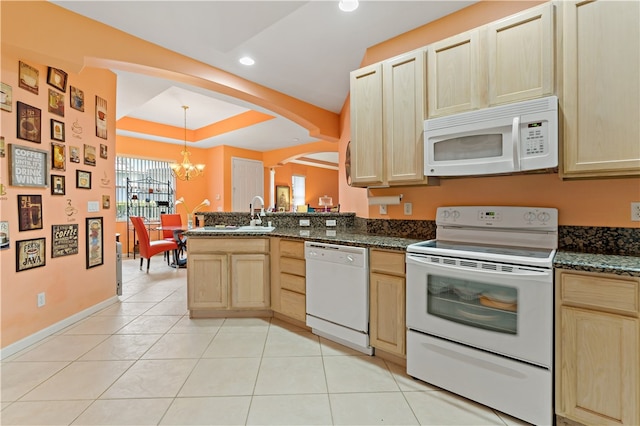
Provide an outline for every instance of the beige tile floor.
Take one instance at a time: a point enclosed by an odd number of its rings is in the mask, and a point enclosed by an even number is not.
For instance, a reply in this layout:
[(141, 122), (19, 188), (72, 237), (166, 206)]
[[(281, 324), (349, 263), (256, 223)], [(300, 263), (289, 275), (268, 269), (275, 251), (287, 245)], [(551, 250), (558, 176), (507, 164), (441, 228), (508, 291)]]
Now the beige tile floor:
[(402, 367), (375, 357), (365, 356), (276, 319), (189, 319), (186, 307), (186, 269), (172, 270), (156, 256), (149, 274), (139, 271), (137, 260), (127, 259), (123, 262), (124, 293), (119, 302), (4, 360), (0, 363), (1, 395), (0, 425), (368, 425), (379, 424), (402, 425), (506, 425), (523, 423), (504, 414), (408, 377)]

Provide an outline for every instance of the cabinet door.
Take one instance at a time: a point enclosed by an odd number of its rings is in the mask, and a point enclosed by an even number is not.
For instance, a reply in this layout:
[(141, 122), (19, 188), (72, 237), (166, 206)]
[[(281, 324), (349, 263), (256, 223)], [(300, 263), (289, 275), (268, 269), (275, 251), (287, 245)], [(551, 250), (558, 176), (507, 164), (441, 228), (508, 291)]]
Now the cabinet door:
[(553, 94), (554, 34), (553, 3), (548, 3), (538, 7), (532, 8), (502, 20), (487, 25), (489, 101), (490, 106), (540, 97)]
[(568, 177), (609, 176), (640, 176), (640, 106), (640, 26), (637, 21), (640, 14), (640, 1), (567, 1), (563, 3), (563, 77), (564, 145), (565, 149), (564, 175)]
[(475, 29), (432, 44), (428, 47), (427, 74), (428, 86), (427, 90), (428, 106), (428, 117), (435, 117), (476, 109), (482, 106), (483, 102), (482, 90), (486, 87), (486, 71), (479, 60), (480, 50), (480, 30)]
[(188, 257), (188, 309), (226, 308), (228, 305), (228, 272), (227, 265), (228, 261), (226, 255), (206, 254), (191, 253)]
[(270, 308), (270, 288), (268, 255), (260, 254), (231, 254), (231, 308)]
[(405, 356), (405, 278), (375, 273), (370, 273), (370, 338), (372, 346), (401, 356)]
[(383, 183), (383, 143), (382, 80), (382, 64), (376, 64), (351, 72), (350, 77), (351, 167), (352, 186), (365, 186)]
[(568, 307), (561, 307), (561, 338), (560, 343), (561, 365), (557, 366), (559, 377), (558, 391), (559, 401), (557, 408), (558, 413), (571, 419), (587, 424), (609, 424), (636, 425), (640, 423), (640, 417), (638, 411), (640, 358), (638, 352), (638, 342), (639, 327), (637, 319)]
[(383, 82), (384, 128), (385, 140), (386, 179), (389, 183), (396, 182), (403, 182), (420, 181), (424, 179), (423, 160), (423, 142), (425, 87), (424, 51), (420, 50), (383, 62)]

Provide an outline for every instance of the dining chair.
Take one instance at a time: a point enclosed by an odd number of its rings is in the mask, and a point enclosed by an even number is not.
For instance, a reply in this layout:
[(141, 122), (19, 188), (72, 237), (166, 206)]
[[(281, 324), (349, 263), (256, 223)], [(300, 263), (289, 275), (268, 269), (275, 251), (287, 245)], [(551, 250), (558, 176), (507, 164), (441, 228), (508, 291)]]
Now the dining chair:
[(140, 268), (142, 271), (143, 260), (147, 258), (147, 265), (146, 272), (149, 273), (150, 258), (156, 254), (171, 251), (175, 252), (178, 248), (176, 241), (158, 240), (154, 241), (150, 241), (149, 234), (145, 225), (143, 217), (131, 216), (130, 219), (138, 236), (140, 259)]
[[(177, 240), (178, 237), (182, 242), (182, 234), (176, 235), (173, 230), (168, 227), (182, 227), (181, 214), (161, 214), (160, 217), (161, 225), (162, 229), (163, 239), (167, 241), (175, 241), (178, 245), (178, 249), (177, 254), (178, 260), (183, 254), (184, 248)], [(169, 253), (166, 251), (165, 256), (169, 263)]]

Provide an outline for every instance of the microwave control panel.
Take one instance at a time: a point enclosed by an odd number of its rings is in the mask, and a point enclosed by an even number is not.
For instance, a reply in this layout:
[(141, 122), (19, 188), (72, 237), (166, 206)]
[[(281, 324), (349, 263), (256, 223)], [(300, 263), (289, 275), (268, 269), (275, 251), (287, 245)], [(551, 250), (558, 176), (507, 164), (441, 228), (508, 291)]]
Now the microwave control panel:
[(547, 145), (548, 135), (548, 122), (546, 121), (540, 121), (521, 124), (521, 139), (522, 143), (521, 152), (523, 156), (533, 156), (546, 154), (548, 143)]

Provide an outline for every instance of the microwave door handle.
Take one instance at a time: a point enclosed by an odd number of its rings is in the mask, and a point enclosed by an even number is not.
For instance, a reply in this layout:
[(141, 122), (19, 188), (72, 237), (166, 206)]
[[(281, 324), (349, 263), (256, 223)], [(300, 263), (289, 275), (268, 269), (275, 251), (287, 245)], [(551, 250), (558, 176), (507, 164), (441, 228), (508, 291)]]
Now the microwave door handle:
[(513, 118), (512, 127), (512, 134), (513, 156), (513, 171), (520, 171), (520, 117), (518, 116)]

